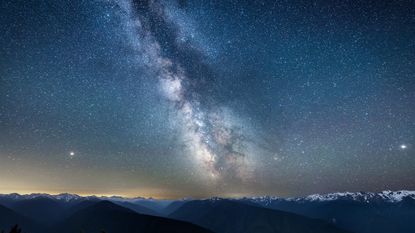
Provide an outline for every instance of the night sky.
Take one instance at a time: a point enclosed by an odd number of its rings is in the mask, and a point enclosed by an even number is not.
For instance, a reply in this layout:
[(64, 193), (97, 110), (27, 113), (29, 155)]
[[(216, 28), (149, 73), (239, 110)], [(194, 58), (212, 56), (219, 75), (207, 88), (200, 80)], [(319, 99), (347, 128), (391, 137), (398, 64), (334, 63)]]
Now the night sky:
[(33, 0), (24, 1), (2, 0), (0, 6), (0, 192), (37, 192), (117, 195), (165, 198), (262, 195), (293, 196), (342, 191), (369, 191), (415, 189), (415, 5), (414, 1), (344, 0), (325, 1), (315, 0), (212, 1), (88, 0), (59, 1)]

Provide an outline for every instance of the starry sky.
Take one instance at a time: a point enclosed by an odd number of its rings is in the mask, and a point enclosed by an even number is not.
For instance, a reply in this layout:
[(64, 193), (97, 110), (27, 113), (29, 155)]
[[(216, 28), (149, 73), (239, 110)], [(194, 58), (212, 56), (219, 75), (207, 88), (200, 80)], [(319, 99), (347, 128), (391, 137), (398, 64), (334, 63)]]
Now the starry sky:
[(164, 198), (267, 195), (292, 196), (341, 191), (369, 191), (415, 189), (415, 5), (413, 1), (345, 0), (324, 1), (320, 0), (226, 0), (197, 1), (175, 0), (82, 0), (64, 1), (36, 0), (20, 1), (4, 0), (0, 5), (0, 192), (36, 192), (116, 195)]

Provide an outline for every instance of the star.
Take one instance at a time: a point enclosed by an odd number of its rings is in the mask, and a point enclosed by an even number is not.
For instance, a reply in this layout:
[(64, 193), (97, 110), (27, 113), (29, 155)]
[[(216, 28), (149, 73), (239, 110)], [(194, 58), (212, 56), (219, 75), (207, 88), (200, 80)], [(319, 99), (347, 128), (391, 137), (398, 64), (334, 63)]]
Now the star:
[[(353, 190), (412, 189), (415, 172), (412, 168), (415, 132), (415, 108), (410, 108), (414, 101), (415, 43), (408, 39), (408, 32), (413, 32), (412, 4), (394, 4), (391, 9), (381, 3), (365, 4), (361, 1), (347, 1), (341, 5), (318, 2), (309, 9), (300, 1), (260, 1), (264, 4), (234, 0), (232, 4), (212, 4), (207, 1), (195, 1), (185, 6), (164, 0), (141, 1), (129, 0), (103, 1), (87, 1), (69, 6), (53, 0), (54, 11), (72, 9), (56, 18), (46, 4), (26, 4), (22, 1), (4, 0), (8, 7), (0, 7), (0, 15), (8, 21), (0, 20), (0, 28), (6, 28), (5, 39), (0, 39), (2, 73), (0, 91), (0, 192), (6, 191), (3, 183), (26, 191), (32, 187), (46, 187), (50, 190), (101, 192), (106, 190), (124, 195), (162, 195), (167, 198), (225, 196), (231, 193), (246, 193), (250, 195), (301, 195)], [(18, 182), (18, 172), (32, 177), (29, 187)], [(393, 173), (393, 180), (372, 175), (383, 173)], [(351, 17), (338, 17), (354, 11), (363, 13)], [(8, 171), (13, 171), (17, 174), (6, 181)], [(42, 178), (50, 175), (63, 183)], [(19, 31), (27, 32), (30, 37), (20, 37)], [(381, 58), (373, 60), (371, 54), (378, 54)], [(372, 176), (373, 182), (362, 182)], [(298, 19), (299, 24), (286, 19)], [(82, 178), (89, 174), (88, 183)], [(39, 18), (44, 26), (39, 29)], [(112, 181), (103, 180), (109, 175)]]

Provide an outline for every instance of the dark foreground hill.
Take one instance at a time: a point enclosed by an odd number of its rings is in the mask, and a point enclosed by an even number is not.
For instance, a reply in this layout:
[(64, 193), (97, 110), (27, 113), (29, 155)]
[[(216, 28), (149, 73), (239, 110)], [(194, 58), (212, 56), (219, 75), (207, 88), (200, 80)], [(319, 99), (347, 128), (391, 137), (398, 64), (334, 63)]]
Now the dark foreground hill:
[(30, 229), (32, 233), (36, 233), (41, 231), (41, 226), (35, 223), (35, 222), (28, 218), (24, 216), (19, 214), (12, 210), (6, 207), (0, 205), (0, 230), (7, 230), (9, 229), (16, 224), (18, 224), (26, 229)]
[(126, 233), (134, 233), (132, 232), (147, 233), (159, 232), (168, 233), (208, 233), (210, 231), (190, 223), (159, 217), (139, 214), (129, 209), (119, 206), (108, 201), (103, 201), (87, 207), (75, 213), (63, 222), (51, 229), (51, 232), (70, 233), (83, 231), (84, 232), (100, 232), (103, 230), (108, 233), (117, 233), (121, 232)]
[[(104, 231), (107, 233), (116, 233), (120, 232), (127, 233), (144, 233), (148, 232), (173, 233), (211, 233), (211, 231), (187, 222), (136, 213), (132, 210), (112, 203), (108, 201), (84, 201), (64, 209), (48, 202), (33, 200), (25, 202), (21, 205), (17, 205), (22, 212), (24, 210), (19, 207), (28, 206), (28, 215), (31, 216), (41, 210), (39, 203), (44, 203), (48, 214), (42, 217), (41, 211), (36, 219), (41, 219), (42, 221), (36, 221), (9, 208), (0, 205), (0, 230), (8, 230), (17, 223), (24, 233), (76, 233), (80, 232), (91, 233), (98, 233)], [(56, 210), (55, 214), (59, 216), (63, 219), (56, 224), (45, 223), (47, 219), (52, 213), (52, 207)], [(52, 218), (52, 222), (56, 221), (56, 218)], [(69, 217), (62, 217), (69, 214), (70, 213)]]
[(337, 228), (331, 224), (321, 220), (317, 220), (286, 212), (268, 209), (245, 204), (239, 202), (228, 200), (221, 199), (217, 200), (203, 200), (191, 201), (184, 204), (168, 217), (190, 222), (204, 227), (218, 233), (282, 233), (342, 233), (347, 232)]
[(53, 224), (57, 222), (61, 219), (64, 214), (66, 206), (65, 205), (66, 203), (55, 200), (45, 197), (37, 197), (37, 198), (25, 200), (21, 200), (14, 203), (9, 207), (21, 215), (26, 216), (31, 219), (42, 224), (48, 225)]

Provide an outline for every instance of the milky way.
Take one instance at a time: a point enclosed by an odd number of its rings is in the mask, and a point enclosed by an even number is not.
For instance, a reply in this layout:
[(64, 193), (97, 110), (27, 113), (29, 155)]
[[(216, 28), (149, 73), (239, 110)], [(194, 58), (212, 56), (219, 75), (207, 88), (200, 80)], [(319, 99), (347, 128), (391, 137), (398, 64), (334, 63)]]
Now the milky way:
[[(182, 140), (189, 157), (193, 160), (195, 165), (205, 170), (200, 175), (209, 181), (231, 177), (246, 180), (252, 178), (254, 170), (253, 155), (248, 153), (247, 149), (246, 130), (247, 126), (233, 121), (234, 116), (231, 111), (225, 107), (218, 106), (214, 99), (210, 96), (205, 96), (197, 90), (210, 88), (203, 86), (207, 78), (213, 78), (208, 75), (200, 73), (198, 69), (209, 69), (203, 61), (203, 54), (190, 44), (180, 43), (178, 36), (181, 30), (179, 26), (167, 18), (164, 5), (156, 1), (137, 1), (132, 3), (128, 2), (119, 3), (127, 15), (128, 30), (132, 30), (131, 37), (132, 44), (136, 44), (140, 60), (148, 59), (147, 67), (153, 70), (159, 82), (161, 92), (172, 104), (176, 112), (171, 121), (179, 121)], [(164, 30), (166, 40), (174, 40), (173, 48), (171, 48), (177, 57), (184, 57), (191, 60), (183, 63), (175, 57), (171, 58), (163, 53), (160, 43), (157, 39), (157, 33), (152, 30)]]

